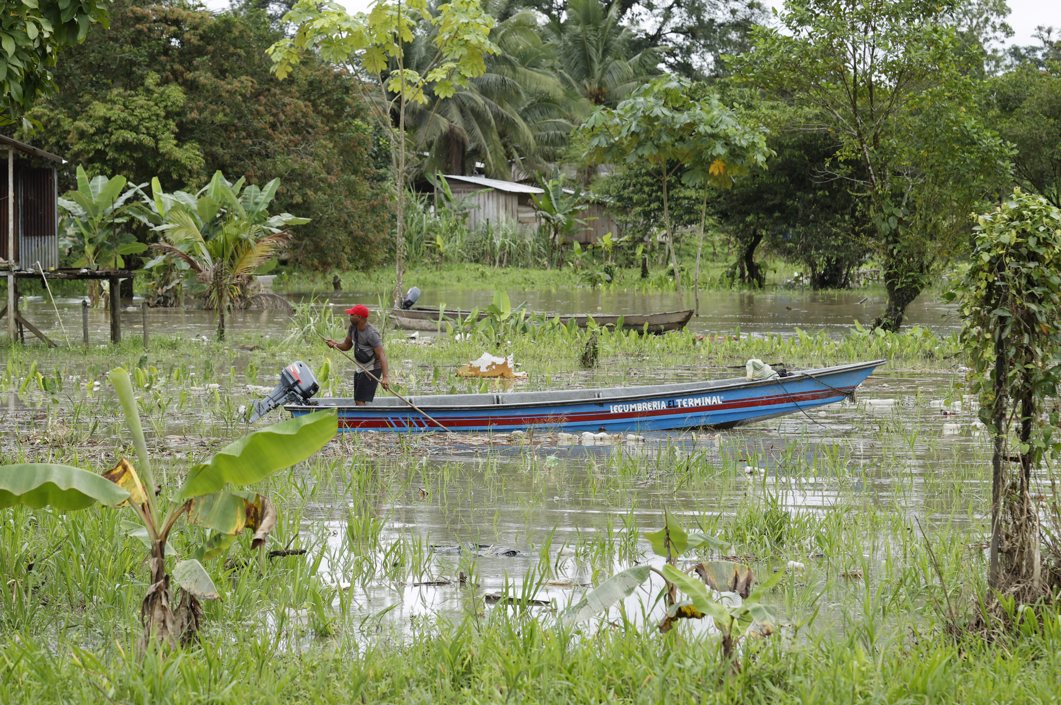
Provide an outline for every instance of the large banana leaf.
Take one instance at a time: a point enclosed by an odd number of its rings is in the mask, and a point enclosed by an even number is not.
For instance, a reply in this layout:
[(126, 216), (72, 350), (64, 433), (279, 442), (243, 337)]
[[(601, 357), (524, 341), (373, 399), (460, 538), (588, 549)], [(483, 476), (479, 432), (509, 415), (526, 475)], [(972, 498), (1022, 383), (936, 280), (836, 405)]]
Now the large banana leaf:
[(313, 455), (333, 437), (337, 430), (337, 414), (332, 411), (308, 414), (275, 424), (243, 437), (224, 448), (207, 461), (194, 467), (181, 491), (181, 499), (189, 499), (217, 492), (228, 485), (243, 486), (259, 482), (275, 472), (295, 464)]
[(83, 509), (97, 503), (114, 506), (128, 499), (130, 493), (99, 475), (76, 467), (58, 464), (18, 464), (0, 466), (0, 508), (21, 505), (37, 508), (48, 506), (64, 511)]
[(653, 569), (650, 565), (639, 565), (620, 572), (610, 577), (594, 589), (587, 591), (579, 602), (568, 609), (563, 615), (563, 621), (569, 624), (575, 623), (592, 618), (606, 612), (615, 604), (632, 594), (649, 576)]

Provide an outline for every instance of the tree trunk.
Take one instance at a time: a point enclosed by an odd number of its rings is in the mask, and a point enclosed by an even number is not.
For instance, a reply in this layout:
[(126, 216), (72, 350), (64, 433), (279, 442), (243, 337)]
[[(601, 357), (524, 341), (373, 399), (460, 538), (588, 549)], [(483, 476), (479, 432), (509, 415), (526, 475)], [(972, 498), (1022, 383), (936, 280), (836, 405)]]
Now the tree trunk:
[[(999, 334), (995, 342), (995, 404), (991, 414), (995, 433), (992, 466), (992, 531), (990, 547), (988, 581), (990, 587), (999, 593), (1013, 596), (1020, 602), (1031, 602), (1039, 596), (1041, 575), (1039, 515), (1030, 494), (1031, 465), (1029, 453), (1009, 454), (1009, 441), (1012, 435), (1007, 416), (1009, 393), (1006, 387), (1008, 361), (1005, 354), (1005, 344)], [(1022, 444), (1030, 440), (1032, 419), (1037, 413), (1032, 394), (1028, 390), (1021, 399), (1021, 425), (1018, 437)]]
[(819, 266), (812, 267), (811, 278), (811, 286), (813, 290), (830, 289), (846, 289), (850, 284), (850, 267), (839, 258), (833, 258), (825, 257)]
[(751, 237), (747, 242), (743, 243), (740, 262), (741, 266), (741, 279), (743, 283), (752, 285), (758, 288), (762, 288), (765, 283), (765, 277), (760, 266), (755, 261), (754, 257), (756, 249), (763, 239), (763, 232), (757, 228), (751, 231)]
[(396, 280), (393, 296), (393, 306), (399, 307), (403, 296), (404, 256), (405, 252), (404, 229), (404, 195), (406, 160), (405, 129), (405, 115), (406, 109), (404, 73), (399, 100), (399, 124), (397, 137), (398, 143), (398, 163), (395, 181), (397, 189), (396, 200), (396, 240), (395, 263)]
[(681, 280), (680, 271), (675, 249), (669, 211), (668, 179), (665, 172), (662, 184), (665, 235), (665, 239), (673, 272), (676, 288), (681, 290)]
[(893, 273), (885, 273), (885, 281), (888, 297), (885, 312), (875, 320), (872, 327), (892, 332), (898, 332), (902, 324), (906, 309), (917, 297), (921, 292), (921, 286), (916, 284), (898, 284), (899, 277)]
[(705, 224), (706, 218), (707, 192), (705, 188), (700, 217), (699, 231), (696, 260), (693, 289), (694, 287), (694, 312), (699, 315), (699, 291), (701, 267), (701, 262), (704, 240)]

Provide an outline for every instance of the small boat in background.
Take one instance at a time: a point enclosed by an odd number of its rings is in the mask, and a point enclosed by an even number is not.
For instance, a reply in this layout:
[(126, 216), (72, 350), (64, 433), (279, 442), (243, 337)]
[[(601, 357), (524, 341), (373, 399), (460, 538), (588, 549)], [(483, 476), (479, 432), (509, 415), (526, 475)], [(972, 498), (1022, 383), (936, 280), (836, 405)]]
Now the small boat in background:
[(340, 431), (424, 432), (429, 431), (505, 432), (537, 428), (573, 432), (621, 432), (710, 428), (721, 429), (798, 412), (841, 401), (852, 396), (856, 388), (884, 361), (877, 360), (775, 375), (766, 379), (750, 380), (744, 377), (700, 382), (574, 390), (412, 396), (405, 399), (384, 396), (365, 406), (356, 406), (352, 398), (309, 398), (283, 405), (293, 416), (334, 408), (338, 413)]
[[(558, 319), (565, 324), (572, 322), (578, 327), (584, 328), (590, 325), (590, 320), (600, 327), (611, 328), (619, 327), (626, 330), (645, 331), (656, 334), (684, 328), (694, 314), (692, 308), (684, 310), (638, 314), (556, 314), (527, 312), (530, 318)], [(412, 330), (432, 331), (439, 330), (446, 321), (454, 322), (465, 320), (474, 314), (481, 320), (487, 316), (487, 312), (444, 308), (415, 307), (405, 308), (395, 307), (388, 316), (396, 327)]]

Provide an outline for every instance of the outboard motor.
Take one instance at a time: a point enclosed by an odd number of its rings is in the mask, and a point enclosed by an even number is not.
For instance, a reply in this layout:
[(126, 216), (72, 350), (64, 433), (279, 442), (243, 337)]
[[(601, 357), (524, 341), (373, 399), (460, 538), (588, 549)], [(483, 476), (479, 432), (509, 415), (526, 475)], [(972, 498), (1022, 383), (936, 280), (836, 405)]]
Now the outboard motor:
[(421, 296), (421, 290), (417, 287), (414, 286), (409, 289), (401, 303), (401, 309), (406, 310), (412, 308)]
[(318, 382), (309, 367), (301, 361), (296, 361), (283, 369), (280, 375), (280, 381), (274, 390), (267, 398), (253, 403), (247, 423), (253, 423), (267, 413), (277, 407), (289, 403), (306, 404), (311, 403), (310, 399), (319, 389)]

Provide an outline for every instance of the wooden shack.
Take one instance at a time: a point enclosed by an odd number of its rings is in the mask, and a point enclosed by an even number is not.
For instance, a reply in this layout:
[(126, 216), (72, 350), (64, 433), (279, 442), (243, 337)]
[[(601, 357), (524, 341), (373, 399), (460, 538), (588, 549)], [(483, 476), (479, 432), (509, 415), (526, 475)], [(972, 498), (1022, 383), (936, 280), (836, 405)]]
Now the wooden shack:
[[(0, 305), (0, 318), (5, 318), (9, 341), (25, 340), (25, 329), (49, 345), (55, 345), (46, 335), (23, 316), (19, 310), (18, 280), (22, 279), (81, 280), (105, 280), (109, 282), (111, 292), (118, 292), (121, 279), (132, 279), (132, 272), (124, 270), (59, 270), (58, 214), (58, 181), (57, 166), (64, 164), (64, 159), (48, 152), (0, 134), (0, 155), (6, 157), (0, 171), (0, 267), (7, 281), (6, 302)], [(109, 296), (112, 342), (120, 342), (119, 296)]]
[(5, 167), (0, 172), (0, 226), (4, 235), (0, 239), (0, 259), (9, 269), (13, 263), (16, 269), (24, 270), (53, 269), (59, 265), (57, 193), (57, 166), (65, 162), (62, 158), (0, 134), (0, 147), (6, 151)]
[[(535, 231), (541, 224), (531, 196), (544, 193), (544, 189), (528, 184), (474, 176), (444, 175), (451, 193), (469, 207), (468, 225), (472, 230), (484, 226), (498, 226), (506, 223), (524, 231)], [(567, 238), (568, 242), (578, 242), (583, 245), (598, 242), (608, 231), (617, 237), (621, 234), (617, 223), (604, 206), (598, 203), (590, 203), (579, 216), (584, 226)]]
[(543, 189), (537, 187), (514, 182), (475, 176), (445, 175), (445, 179), (453, 196), (462, 201), (469, 207), (468, 216), (468, 225), (472, 230), (482, 227), (498, 227), (506, 224), (525, 231), (533, 231), (539, 227), (539, 219), (533, 204), (532, 195), (544, 193)]

